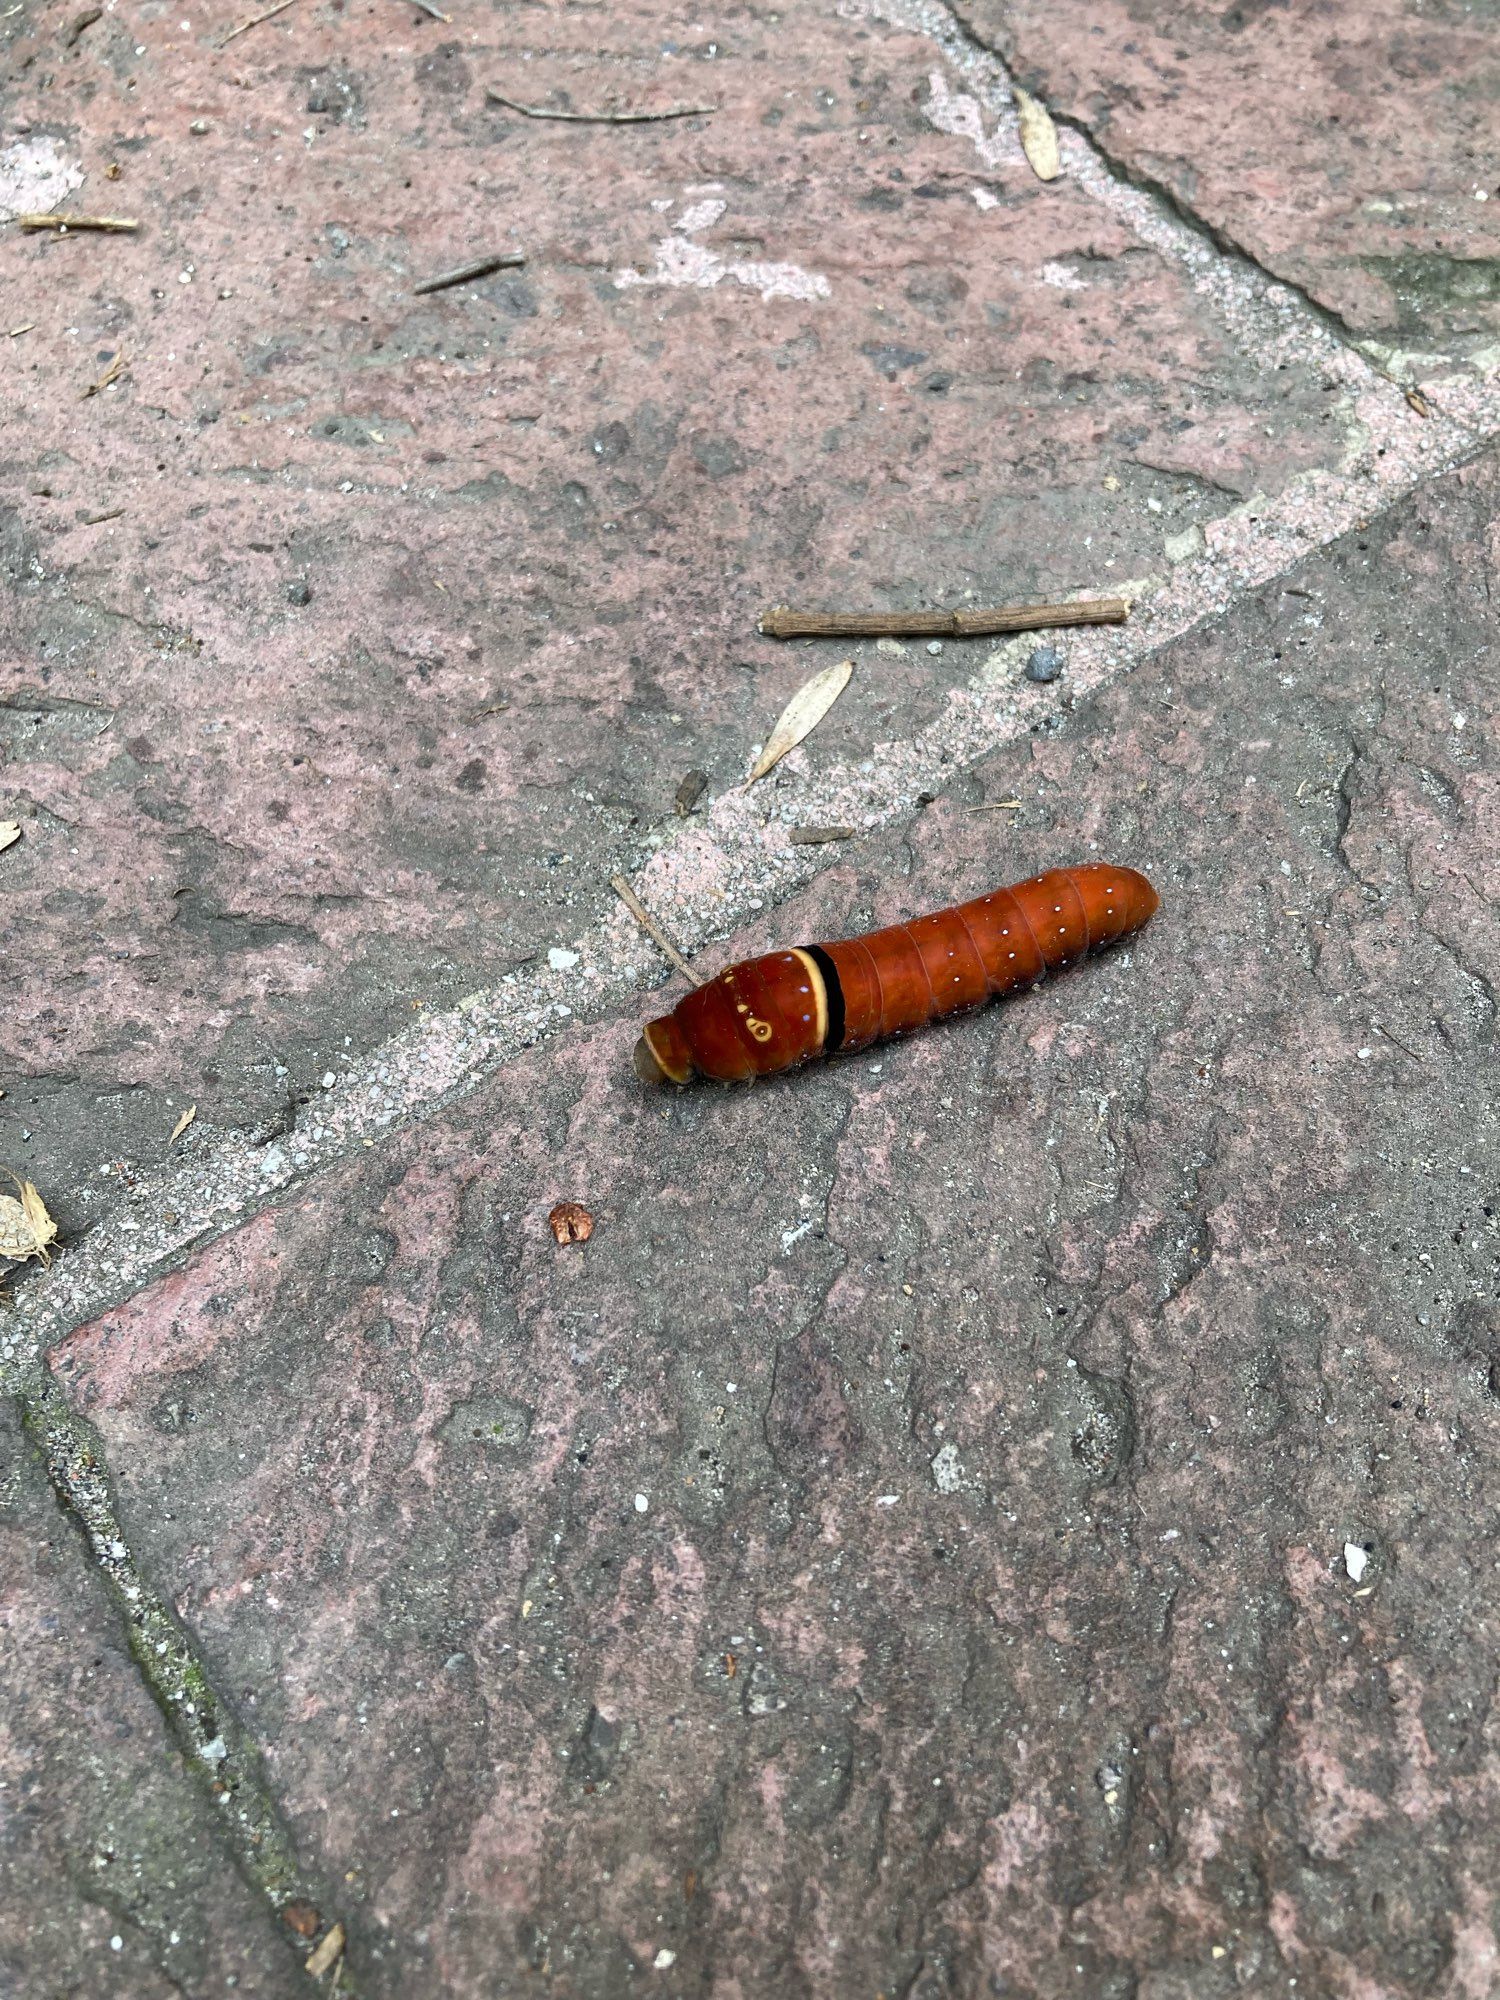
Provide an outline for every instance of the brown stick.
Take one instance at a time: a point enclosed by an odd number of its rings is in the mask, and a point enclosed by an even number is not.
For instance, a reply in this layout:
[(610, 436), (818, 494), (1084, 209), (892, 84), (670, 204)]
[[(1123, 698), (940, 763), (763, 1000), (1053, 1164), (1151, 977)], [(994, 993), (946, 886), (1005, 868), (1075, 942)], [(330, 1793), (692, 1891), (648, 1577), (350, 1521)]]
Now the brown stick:
[(672, 964), (694, 987), (699, 983), (690, 965), (652, 917), (623, 876), (615, 875), (610, 878), (610, 885), (642, 928), (647, 932)]
[(235, 39), (252, 28), (286, 11), (291, 5), (295, 4), (295, 0), (277, 0), (276, 4), (238, 24), (225, 36), (218, 46), (221, 50), (225, 48)]
[(1130, 609), (1125, 599), (1114, 598), (1066, 603), (947, 612), (919, 612), (829, 613), (796, 611), (780, 605), (763, 614), (758, 627), (763, 635), (778, 638), (811, 637), (972, 637), (1069, 626), (1123, 623)]
[(23, 231), (53, 230), (62, 233), (73, 231), (89, 231), (113, 233), (134, 233), (141, 227), (138, 221), (118, 218), (59, 212), (19, 214), (13, 219)]
[(422, 281), (411, 288), (414, 295), (424, 295), (480, 278), (500, 269), (522, 266), (525, 262), (525, 254), (518, 252), (502, 252), (487, 256)]
[(717, 111), (719, 105), (687, 105), (658, 110), (618, 111), (574, 111), (523, 104), (491, 89), (486, 93), (488, 101), (502, 106), (531, 119), (584, 123), (629, 124), (670, 121), (689, 117), (707, 115)]

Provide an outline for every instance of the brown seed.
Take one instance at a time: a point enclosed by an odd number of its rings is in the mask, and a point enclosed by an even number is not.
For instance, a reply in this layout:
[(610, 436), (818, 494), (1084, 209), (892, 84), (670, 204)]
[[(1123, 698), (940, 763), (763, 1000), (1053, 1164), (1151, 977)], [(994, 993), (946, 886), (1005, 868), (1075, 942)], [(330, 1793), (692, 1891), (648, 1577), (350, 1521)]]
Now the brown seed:
[(299, 1936), (306, 1938), (315, 1935), (321, 1923), (321, 1916), (317, 1909), (305, 1901), (294, 1901), (285, 1906), (281, 1913), (284, 1922)]
[(731, 1680), (736, 1677), (738, 1661), (736, 1655), (731, 1652), (724, 1655), (724, 1663), (726, 1678)]
[(569, 1201), (559, 1203), (550, 1211), (548, 1219), (556, 1241), (560, 1244), (587, 1241), (593, 1233), (594, 1219), (591, 1213), (578, 1202)]

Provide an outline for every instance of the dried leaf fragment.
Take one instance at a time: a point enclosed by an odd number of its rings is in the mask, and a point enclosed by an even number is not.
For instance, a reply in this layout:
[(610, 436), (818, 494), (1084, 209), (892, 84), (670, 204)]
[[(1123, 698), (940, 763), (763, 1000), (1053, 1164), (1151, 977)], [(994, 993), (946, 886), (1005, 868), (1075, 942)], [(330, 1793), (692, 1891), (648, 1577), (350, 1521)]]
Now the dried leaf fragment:
[(567, 1201), (556, 1204), (549, 1214), (548, 1220), (556, 1241), (560, 1244), (588, 1241), (595, 1227), (593, 1215), (578, 1202)]
[(687, 772), (677, 787), (674, 799), (675, 810), (678, 816), (688, 816), (709, 785), (707, 773), (694, 769)]
[(175, 1124), (168, 1143), (173, 1144), (193, 1122), (196, 1116), (196, 1104), (189, 1106), (181, 1115)]
[(310, 1977), (319, 1978), (333, 1966), (342, 1955), (345, 1943), (345, 1932), (341, 1923), (335, 1922), (328, 1932), (309, 1955), (305, 1962), (305, 1970)]
[(781, 759), (806, 738), (822, 719), (847, 686), (854, 669), (853, 660), (845, 660), (813, 676), (792, 698), (780, 716), (746, 781), (748, 787), (766, 775)]
[(1433, 414), (1432, 405), (1420, 390), (1414, 387), (1406, 387), (1403, 392), (1405, 400), (1415, 413), (1424, 418), (1430, 418)]
[(2, 1170), (19, 1190), (19, 1197), (0, 1194), (0, 1259), (20, 1263), (36, 1257), (45, 1267), (51, 1260), (48, 1245), (56, 1238), (57, 1228), (36, 1188), (7, 1168)]
[(20, 823), (12, 821), (0, 821), (0, 851), (4, 851), (20, 839), (22, 831)]
[(1057, 134), (1052, 118), (1045, 107), (1019, 86), (1012, 86), (1017, 110), (1021, 145), (1029, 163), (1039, 179), (1048, 182), (1058, 177), (1061, 171)]

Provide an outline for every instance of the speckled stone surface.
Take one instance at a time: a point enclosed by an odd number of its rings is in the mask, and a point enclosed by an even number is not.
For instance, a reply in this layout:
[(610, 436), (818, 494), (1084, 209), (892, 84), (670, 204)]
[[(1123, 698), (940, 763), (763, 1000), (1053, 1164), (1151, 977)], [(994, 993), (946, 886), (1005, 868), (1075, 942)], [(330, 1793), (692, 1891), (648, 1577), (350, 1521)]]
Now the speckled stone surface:
[[(63, 1222), (81, 1227), (109, 1197), (100, 1164), (158, 1161), (180, 1110), (195, 1103), (203, 1129), (276, 1130), (330, 1065), (537, 957), (601, 913), (607, 878), (677, 826), (672, 800), (685, 771), (708, 773), (707, 803), (735, 782), (808, 665), (754, 629), (767, 603), (946, 605), (1108, 590), (1163, 573), (1225, 509), (1344, 465), (1371, 421), (1315, 331), (1291, 322), (1248, 339), (1204, 274), (1171, 259), (1077, 178), (1039, 185), (1016, 145), (929, 36), (829, 4), (668, 24), (652, 9), (460, 8), (447, 26), (396, 0), (299, 5), (219, 49), (232, 10), (145, 3), (111, 8), (70, 42), (49, 12), (6, 16), (0, 211), (54, 204), (139, 218), (139, 236), (0, 236), (9, 325), (0, 384), (0, 735), (6, 815), (26, 830), (4, 862), (6, 913), (26, 942), (4, 968), (8, 1093), (0, 1103), (0, 1152), (54, 1190)], [(972, 668), (973, 646), (862, 655), (857, 683), (820, 735), (820, 753), (856, 761), (879, 737), (917, 733)], [(633, 127), (531, 121), (486, 100), (490, 88), (545, 106), (717, 106), (711, 116)], [(526, 268), (419, 299), (419, 278), (519, 244)]]
[(276, 1918), (237, 1870), (215, 1824), (225, 1805), (210, 1792), (213, 1773), (186, 1768), (122, 1644), (121, 1626), (101, 1584), (83, 1568), (75, 1529), (59, 1510), (40, 1456), (24, 1434), (13, 1403), (6, 1398), (0, 1410), (0, 1990), (16, 2000), (89, 1994), (109, 2000), (168, 2000), (168, 1995), (233, 1993), (282, 2000), (307, 1989), (304, 1975)]
[(1500, 90), (1500, 44), (1491, 0), (1365, 0), (1333, 7), (1319, 0), (1237, 0), (1222, 7), (1184, 7), (1169, 0), (956, 0), (964, 21), (1013, 61), (1019, 81), (1042, 94), (1056, 114), (1075, 120), (1130, 174), (1168, 191), (1185, 211), (1309, 294), (1353, 331), (1398, 352), (1494, 355), (1500, 331), (1500, 183), (1495, 147), (1495, 102)]
[[(900, 833), (859, 842), (738, 949), (900, 916), (1071, 855), (1145, 866), (1165, 900), (1142, 940), (1004, 1009), (752, 1091), (642, 1095), (627, 1066), (635, 1017), (575, 1033), (218, 1243), (54, 1351), (54, 1373), (111, 1458), (124, 1530), (258, 1742), (297, 1843), (349, 1891), (350, 1977), (370, 1994), (834, 1994), (1483, 1996), (1495, 1990), (1500, 1751), (1496, 1738), (1497, 1138), (1494, 1112), (1497, 464), (1491, 455), (1345, 538), (1028, 740), (974, 767)], [(559, 1249), (545, 1215), (563, 1197), (597, 1215), (588, 1245)]]

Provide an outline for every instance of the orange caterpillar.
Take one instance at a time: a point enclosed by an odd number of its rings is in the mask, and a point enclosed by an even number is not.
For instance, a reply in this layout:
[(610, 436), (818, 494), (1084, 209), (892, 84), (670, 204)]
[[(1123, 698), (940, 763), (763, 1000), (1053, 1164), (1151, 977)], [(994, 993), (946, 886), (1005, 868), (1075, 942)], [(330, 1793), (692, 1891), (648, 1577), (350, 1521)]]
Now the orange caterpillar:
[(1091, 864), (1056, 870), (907, 924), (895, 925), (852, 940), (785, 951), (734, 964), (684, 998), (670, 1014), (648, 1023), (637, 1045), (634, 1065), (643, 1082), (685, 1084), (696, 1074), (727, 1082), (769, 1075), (838, 1050), (856, 1050), (1030, 985), (1144, 926), (1159, 905), (1148, 879), (1134, 870)]

